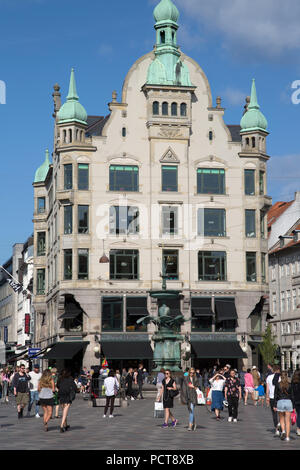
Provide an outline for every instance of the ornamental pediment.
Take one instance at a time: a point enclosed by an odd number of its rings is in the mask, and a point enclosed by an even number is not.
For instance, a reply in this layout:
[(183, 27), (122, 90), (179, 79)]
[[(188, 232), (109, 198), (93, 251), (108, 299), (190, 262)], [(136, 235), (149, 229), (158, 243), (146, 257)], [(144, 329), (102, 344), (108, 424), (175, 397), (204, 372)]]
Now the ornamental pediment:
[(161, 163), (175, 163), (179, 164), (180, 162), (179, 158), (177, 156), (171, 147), (168, 148), (168, 149), (163, 155), (160, 160)]

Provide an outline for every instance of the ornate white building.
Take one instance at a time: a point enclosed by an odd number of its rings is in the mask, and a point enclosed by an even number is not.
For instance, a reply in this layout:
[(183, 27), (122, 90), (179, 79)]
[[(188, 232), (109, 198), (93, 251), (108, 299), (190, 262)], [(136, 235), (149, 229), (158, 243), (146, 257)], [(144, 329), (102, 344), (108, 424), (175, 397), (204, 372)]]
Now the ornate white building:
[(114, 91), (108, 117), (88, 116), (78, 98), (73, 69), (66, 103), (61, 105), (59, 85), (54, 86), (55, 120), (53, 163), (47, 153), (45, 161), (36, 173), (34, 184), (35, 296), (37, 347), (54, 346), (43, 356), (61, 366), (60, 358), (74, 368), (99, 363), (98, 348), (111, 365), (121, 367), (141, 358), (151, 368), (153, 327), (136, 326), (136, 320), (147, 312), (156, 315), (158, 306), (149, 295), (149, 291), (161, 289), (161, 274), (164, 267), (168, 277), (167, 288), (182, 291), (182, 300), (168, 303), (173, 313), (180, 311), (190, 320), (181, 329), (192, 346), (192, 362), (201, 367), (214, 363), (218, 359), (235, 364), (242, 359), (250, 365), (259, 361), (256, 347), (264, 331), (266, 315), (263, 309), (263, 298), (268, 290), (267, 269), (267, 228), (265, 215), (272, 202), (266, 192), (266, 176), (268, 156), (266, 152), (267, 123), (259, 108), (254, 80), (241, 125), (225, 125), (224, 113), (219, 96), (214, 106), (208, 79), (199, 65), (177, 47), (178, 11), (171, 0), (162, 0), (154, 10), (156, 37), (155, 49), (136, 61), (126, 76), (120, 101)]

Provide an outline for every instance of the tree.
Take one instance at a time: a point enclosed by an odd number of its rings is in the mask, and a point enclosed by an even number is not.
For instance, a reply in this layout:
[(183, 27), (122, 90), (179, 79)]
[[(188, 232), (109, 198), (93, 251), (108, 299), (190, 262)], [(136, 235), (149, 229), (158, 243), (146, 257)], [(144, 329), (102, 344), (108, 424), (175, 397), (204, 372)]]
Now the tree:
[(266, 365), (268, 364), (272, 364), (274, 363), (277, 356), (277, 351), (278, 347), (275, 343), (275, 338), (272, 334), (271, 327), (272, 326), (268, 325), (263, 338), (263, 342), (259, 346), (259, 350), (262, 356), (263, 360)]

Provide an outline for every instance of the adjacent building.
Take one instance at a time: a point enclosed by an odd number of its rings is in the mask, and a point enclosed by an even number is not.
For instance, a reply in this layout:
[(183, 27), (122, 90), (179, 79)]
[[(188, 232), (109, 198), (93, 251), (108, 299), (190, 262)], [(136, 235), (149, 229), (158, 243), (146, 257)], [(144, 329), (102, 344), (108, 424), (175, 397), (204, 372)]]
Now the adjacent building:
[(270, 236), (269, 243), (270, 247), (269, 252), (269, 296), (270, 322), (275, 340), (279, 347), (281, 365), (284, 370), (299, 368), (300, 362), (300, 240), (299, 236), (300, 228), (300, 209), (299, 205), (300, 197), (300, 193), (296, 192), (294, 201), (286, 202), (278, 202), (272, 207), (268, 215), (269, 230)]
[(219, 361), (240, 365), (261, 365), (257, 347), (264, 332), (267, 313), (263, 303), (268, 290), (267, 255), (268, 251), (266, 214), (271, 204), (266, 185), (267, 163), (267, 122), (259, 107), (254, 80), (240, 125), (226, 125), (220, 96), (214, 106), (209, 81), (200, 65), (181, 51), (177, 44), (179, 11), (171, 0), (161, 0), (154, 10), (156, 38), (154, 50), (137, 60), (126, 75), (120, 100), (114, 91), (107, 116), (89, 116), (79, 100), (72, 69), (67, 99), (62, 105), (59, 85), (54, 86), (54, 144), (51, 163), (48, 150), (44, 162), (34, 176), (34, 306), (36, 313), (36, 345), (44, 351), (44, 359), (59, 366), (66, 365), (74, 369), (99, 363), (99, 355), (105, 356), (112, 367), (133, 365), (140, 359), (151, 369), (153, 327), (137, 324), (138, 319), (148, 313), (155, 316), (160, 305), (149, 295), (149, 291), (161, 289), (161, 273), (166, 272), (168, 289), (180, 290), (182, 294), (179, 300), (166, 301), (174, 315), (180, 311), (189, 320), (181, 330), (191, 345), (191, 356), (184, 365), (192, 364), (203, 367)]

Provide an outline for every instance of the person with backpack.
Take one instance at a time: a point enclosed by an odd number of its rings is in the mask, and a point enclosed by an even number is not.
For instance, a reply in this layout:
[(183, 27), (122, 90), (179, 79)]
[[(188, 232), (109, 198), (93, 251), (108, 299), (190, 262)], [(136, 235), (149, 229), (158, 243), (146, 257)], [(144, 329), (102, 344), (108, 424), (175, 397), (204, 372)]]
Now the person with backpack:
[(186, 404), (189, 412), (189, 418), (188, 431), (195, 431), (197, 427), (195, 420), (195, 407), (198, 405), (197, 390), (199, 387), (199, 380), (197, 376), (196, 377), (196, 372), (194, 368), (189, 369), (189, 373), (188, 377), (184, 377), (181, 390), (181, 400), (183, 404)]
[(67, 423), (67, 419), (70, 407), (72, 403), (76, 397), (77, 388), (73, 378), (69, 370), (66, 369), (62, 371), (60, 376), (57, 382), (58, 395), (58, 399), (60, 404), (62, 408), (62, 419), (60, 427), (60, 432), (62, 433), (68, 430), (70, 427)]

